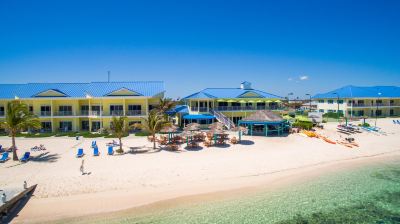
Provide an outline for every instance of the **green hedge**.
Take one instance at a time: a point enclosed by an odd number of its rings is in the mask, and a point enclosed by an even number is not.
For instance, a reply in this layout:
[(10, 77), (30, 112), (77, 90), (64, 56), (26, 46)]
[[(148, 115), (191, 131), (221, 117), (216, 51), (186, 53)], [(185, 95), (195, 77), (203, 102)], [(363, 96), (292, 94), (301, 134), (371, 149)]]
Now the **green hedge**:
[[(338, 113), (334, 112), (330, 112), (323, 114), (323, 118), (333, 118), (337, 119), (338, 117)], [(339, 113), (339, 118), (343, 117), (344, 116), (343, 113)]]
[(310, 130), (313, 126), (314, 125), (310, 122), (304, 121), (296, 121), (296, 122), (292, 124), (292, 127), (300, 128)]
[(151, 134), (149, 132), (141, 131), (140, 132), (136, 132), (135, 135), (136, 136), (148, 136)]
[(370, 127), (370, 124), (369, 123), (365, 123), (363, 124), (359, 124), (358, 126), (366, 127)]

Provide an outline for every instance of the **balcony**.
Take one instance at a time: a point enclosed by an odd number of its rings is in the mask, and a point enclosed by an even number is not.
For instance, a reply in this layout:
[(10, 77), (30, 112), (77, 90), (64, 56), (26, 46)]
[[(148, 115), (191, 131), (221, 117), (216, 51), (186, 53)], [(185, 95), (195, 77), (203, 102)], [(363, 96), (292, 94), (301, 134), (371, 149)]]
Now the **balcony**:
[(139, 116), (143, 114), (141, 110), (128, 110), (126, 113), (127, 116)]
[[(216, 111), (246, 111), (265, 110), (276, 110), (283, 109), (277, 106), (220, 106), (213, 109)], [(191, 110), (194, 111), (205, 112), (210, 111), (214, 108), (200, 107), (191, 107)]]
[(51, 111), (40, 111), (39, 116), (44, 117), (48, 117), (52, 116)]
[(57, 111), (59, 112), (55, 112), (54, 115), (55, 116), (73, 116), (74, 115), (72, 111)]

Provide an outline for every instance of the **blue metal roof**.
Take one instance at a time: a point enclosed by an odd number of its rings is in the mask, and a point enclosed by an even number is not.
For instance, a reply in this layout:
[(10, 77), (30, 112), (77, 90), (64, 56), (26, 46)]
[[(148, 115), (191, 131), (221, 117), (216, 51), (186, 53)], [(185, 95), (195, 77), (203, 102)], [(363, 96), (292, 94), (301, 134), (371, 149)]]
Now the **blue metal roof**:
[(253, 89), (231, 88), (206, 88), (206, 89), (183, 98), (183, 100), (192, 99), (210, 99), (227, 98), (231, 99), (234, 98), (251, 98), (243, 96), (247, 93), (253, 93), (259, 96), (253, 97), (255, 98), (264, 98), (279, 99), (283, 99), (283, 97), (282, 97), (262, 91)]
[(316, 99), (337, 98), (339, 94), (339, 98), (376, 98), (380, 97), (387, 98), (399, 98), (400, 96), (400, 87), (392, 86), (380, 86), (362, 87), (349, 85), (329, 92), (320, 94), (316, 94), (316, 95), (312, 97)]
[(146, 96), (150, 97), (165, 92), (164, 83), (160, 81), (138, 81), (136, 82), (102, 82), (80, 83), (38, 83), (16, 84), (0, 84), (0, 99), (9, 99), (17, 97), (22, 98), (36, 98), (36, 95), (51, 90), (62, 93), (64, 93), (67, 97), (76, 98), (83, 98), (87, 95), (94, 97), (105, 97), (112, 92), (121, 89), (127, 89), (137, 93), (141, 96)]
[(184, 115), (183, 118), (184, 119), (192, 120), (201, 119), (214, 119), (215, 117), (215, 116), (208, 114), (186, 114), (188, 115)]
[(186, 105), (176, 105), (174, 108), (168, 111), (166, 111), (167, 114), (172, 115), (177, 113), (184, 114), (188, 114), (189, 112), (188, 106)]

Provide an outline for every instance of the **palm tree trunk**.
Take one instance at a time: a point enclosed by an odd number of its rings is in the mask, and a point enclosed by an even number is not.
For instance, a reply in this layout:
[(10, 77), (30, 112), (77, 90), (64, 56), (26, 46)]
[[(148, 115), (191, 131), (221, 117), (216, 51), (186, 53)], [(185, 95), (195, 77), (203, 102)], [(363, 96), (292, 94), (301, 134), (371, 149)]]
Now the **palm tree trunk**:
[(155, 132), (153, 135), (153, 149), (156, 149), (156, 145)]
[(123, 151), (122, 146), (122, 139), (120, 137), (119, 139), (120, 151), (122, 152)]
[(12, 133), (12, 143), (13, 159), (14, 161), (18, 161), (18, 156), (16, 150), (15, 135), (16, 134)]

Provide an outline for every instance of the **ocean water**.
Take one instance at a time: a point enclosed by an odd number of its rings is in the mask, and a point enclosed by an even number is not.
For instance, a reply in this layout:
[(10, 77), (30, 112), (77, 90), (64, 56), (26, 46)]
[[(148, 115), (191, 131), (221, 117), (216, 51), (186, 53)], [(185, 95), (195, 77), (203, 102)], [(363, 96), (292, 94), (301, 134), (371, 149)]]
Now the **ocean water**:
[(400, 223), (400, 161), (391, 161), (349, 171), (337, 173), (321, 177), (306, 183), (286, 187), (283, 189), (265, 192), (261, 191), (250, 195), (236, 197), (228, 199), (172, 206), (167, 209), (163, 209), (148, 213), (131, 215), (127, 214), (121, 217), (103, 218), (92, 221), (96, 223), (169, 223), (173, 224), (182, 223), (275, 223), (283, 224), (290, 223), (392, 223)]

